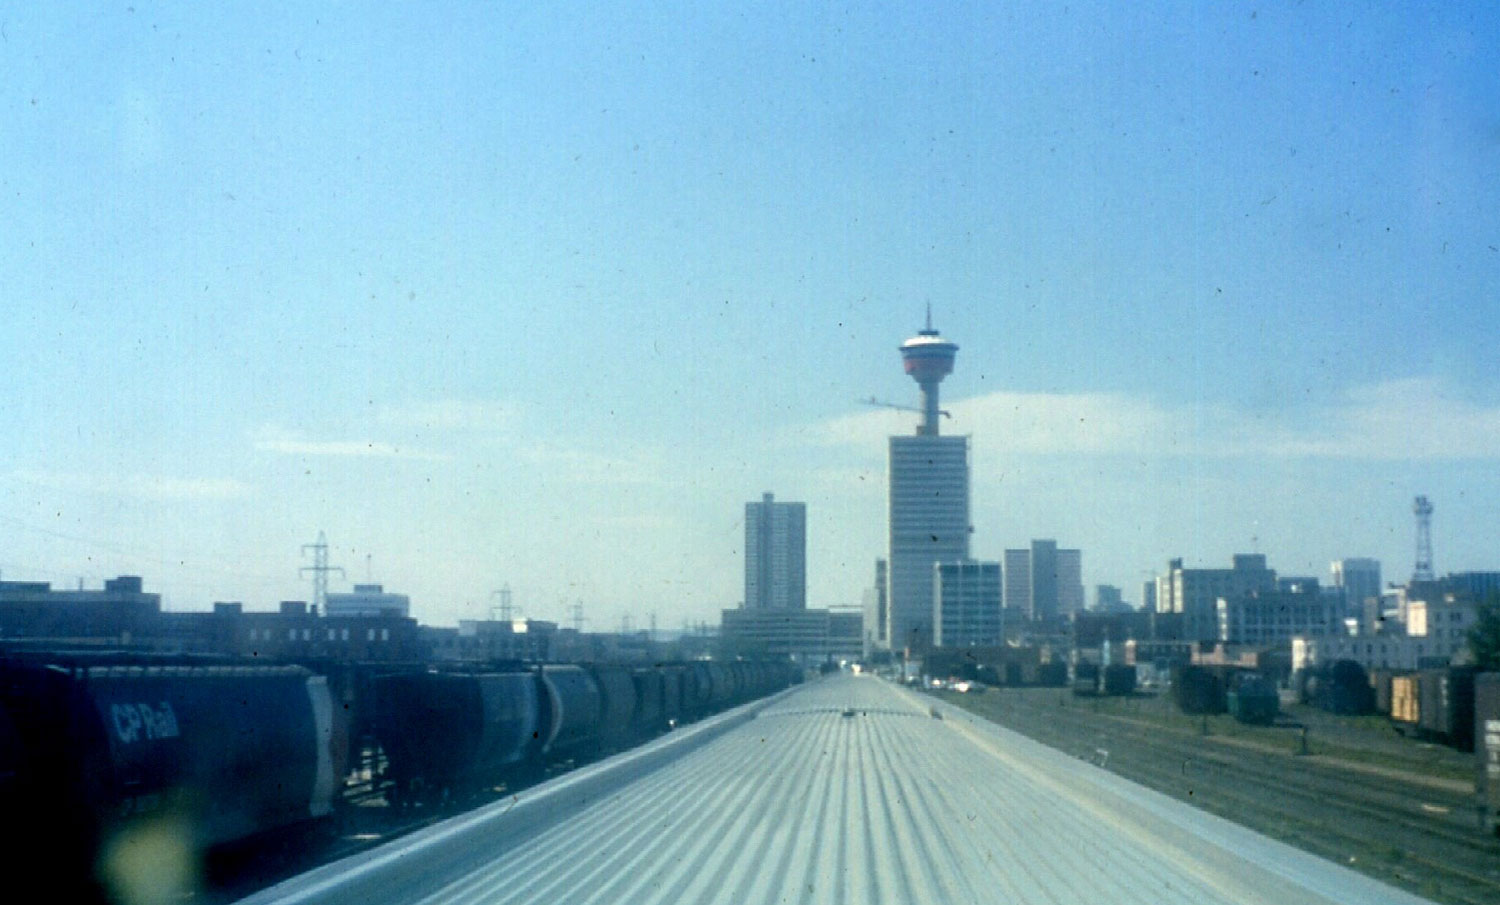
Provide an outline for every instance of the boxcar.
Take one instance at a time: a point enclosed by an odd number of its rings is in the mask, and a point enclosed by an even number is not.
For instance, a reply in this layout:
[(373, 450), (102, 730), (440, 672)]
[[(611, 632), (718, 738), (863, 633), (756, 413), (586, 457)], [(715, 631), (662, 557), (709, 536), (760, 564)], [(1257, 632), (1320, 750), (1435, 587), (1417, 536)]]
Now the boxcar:
[(1473, 728), (1478, 764), (1477, 791), (1480, 797), (1483, 821), (1486, 828), (1492, 832), (1500, 833), (1500, 673), (1487, 672), (1476, 675), (1474, 683), (1474, 695), (1475, 707)]
[(1035, 684), (1048, 687), (1064, 687), (1068, 681), (1068, 673), (1067, 664), (1060, 662), (1051, 662), (1037, 666)]
[(1268, 725), (1274, 722), (1279, 712), (1279, 694), (1275, 684), (1263, 676), (1251, 673), (1244, 673), (1235, 677), (1226, 693), (1226, 704), (1228, 712), (1241, 723)]
[(1227, 701), (1225, 676), (1219, 671), (1196, 665), (1180, 665), (1174, 668), (1172, 682), (1172, 695), (1180, 710), (1189, 714), (1217, 714), (1227, 712)]
[(1407, 675), (1393, 675), (1390, 680), (1391, 689), (1389, 715), (1398, 728), (1405, 730), (1415, 730), (1419, 723), (1420, 710), (1419, 677), (1416, 673)]
[(1462, 751), (1474, 750), (1474, 682), (1477, 669), (1471, 665), (1444, 669), (1424, 670), (1418, 673), (1420, 704), (1417, 725), (1422, 733), (1440, 738)]
[(1104, 668), (1101, 679), (1103, 693), (1112, 696), (1128, 696), (1134, 694), (1136, 686), (1136, 670), (1134, 666), (1123, 664), (1114, 664)]
[(1100, 668), (1097, 664), (1089, 663), (1077, 663), (1074, 668), (1074, 676), (1072, 686), (1073, 694), (1079, 696), (1093, 696), (1099, 694)]
[(1390, 714), (1392, 707), (1392, 680), (1397, 673), (1390, 670), (1370, 670), (1369, 675), (1369, 680), (1373, 690), (1375, 713)]
[(1364, 667), (1356, 661), (1340, 660), (1314, 671), (1308, 678), (1306, 688), (1308, 701), (1329, 712), (1342, 715), (1360, 715), (1370, 713), (1374, 705), (1374, 693)]

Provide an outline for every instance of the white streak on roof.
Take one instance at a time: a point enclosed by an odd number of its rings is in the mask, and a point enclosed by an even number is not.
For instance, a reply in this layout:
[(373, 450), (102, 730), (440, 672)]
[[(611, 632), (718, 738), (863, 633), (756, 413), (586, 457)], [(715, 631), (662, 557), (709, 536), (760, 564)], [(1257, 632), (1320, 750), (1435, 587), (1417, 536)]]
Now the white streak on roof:
[[(432, 905), (549, 903), (838, 902), (1173, 903), (1416, 902), (1421, 900), (1144, 790), (986, 724), (984, 729), (952, 712), (941, 722), (928, 715), (928, 703), (875, 679), (835, 678), (808, 687), (765, 709), (758, 718), (553, 826), (423, 899)], [(1145, 798), (1122, 803), (1116, 783)], [(1217, 831), (1205, 843), (1200, 822)]]

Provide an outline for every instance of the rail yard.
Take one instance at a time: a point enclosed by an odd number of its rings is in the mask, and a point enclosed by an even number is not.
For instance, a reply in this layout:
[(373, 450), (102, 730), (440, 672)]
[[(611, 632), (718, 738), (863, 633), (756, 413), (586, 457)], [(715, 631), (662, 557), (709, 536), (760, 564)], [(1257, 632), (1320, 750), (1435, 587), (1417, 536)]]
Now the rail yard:
[[(1222, 715), (1184, 716), (1154, 696), (1106, 699), (1078, 698), (1059, 688), (999, 688), (975, 695), (934, 690), (941, 698), (1075, 757), (1363, 873), (1437, 901), (1475, 905), (1500, 901), (1500, 840), (1482, 830), (1475, 791), (1473, 755), (1399, 736), (1372, 718), (1335, 718), (1309, 708), (1294, 710), (1294, 725), (1251, 730)], [(1302, 725), (1311, 726), (1304, 755)]]

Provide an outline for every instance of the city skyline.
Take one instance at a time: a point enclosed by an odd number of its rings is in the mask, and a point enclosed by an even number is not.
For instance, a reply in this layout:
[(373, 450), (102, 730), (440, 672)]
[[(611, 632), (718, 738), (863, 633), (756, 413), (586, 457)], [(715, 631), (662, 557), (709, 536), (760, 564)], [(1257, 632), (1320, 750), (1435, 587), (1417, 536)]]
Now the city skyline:
[(599, 627), (655, 611), (662, 627), (716, 618), (743, 593), (742, 504), (766, 487), (808, 504), (808, 606), (857, 605), (886, 542), (886, 436), (913, 432), (915, 416), (859, 406), (869, 396), (916, 405), (893, 348), (922, 324), (925, 306), (964, 349), (964, 364), (944, 383), (945, 435), (971, 437), (972, 557), (992, 561), (1031, 538), (1054, 537), (1084, 551), (1084, 582), (1134, 589), (1176, 557), (1203, 568), (1258, 551), (1281, 573), (1326, 575), (1333, 560), (1374, 557), (1390, 580), (1412, 571), (1415, 495), (1432, 499), (1435, 572), (1493, 569), (1500, 488), (1500, 380), (1488, 358), (1499, 336), (1500, 202), (1494, 110), (1500, 109), (1500, 12), (1484, 9), (1388, 10), (1126, 9), (1098, 6), (761, 12), (687, 6), (655, 16), (591, 3), (514, 13), (453, 7), (448, 15), (353, 4), (238, 12), (175, 4), (87, 13), (48, 6), (5, 17), (0, 268), (7, 276), (0, 372), (9, 440), (0, 478), (0, 575), (64, 586), (138, 573), (172, 610), (310, 597), (299, 549), (325, 530), (348, 577), (410, 596), (413, 616), (439, 625), (488, 613), (491, 592), (508, 583), (525, 615), (564, 622), (580, 598)]

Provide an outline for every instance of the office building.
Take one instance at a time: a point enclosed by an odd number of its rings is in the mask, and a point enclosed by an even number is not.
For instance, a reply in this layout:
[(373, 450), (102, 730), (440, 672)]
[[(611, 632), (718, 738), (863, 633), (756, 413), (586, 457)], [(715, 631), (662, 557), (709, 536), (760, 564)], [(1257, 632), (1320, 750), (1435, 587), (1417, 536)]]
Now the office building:
[(1363, 612), (1365, 601), (1370, 598), (1379, 598), (1381, 594), (1381, 568), (1378, 560), (1369, 558), (1350, 558), (1333, 561), (1330, 566), (1333, 587), (1339, 590), (1343, 597), (1343, 610), (1340, 617), (1359, 618)]
[(1337, 627), (1341, 600), (1338, 596), (1324, 594), (1315, 580), (1287, 582), (1270, 591), (1257, 590), (1237, 597), (1220, 598), (1216, 603), (1219, 623), (1218, 641), (1254, 646), (1268, 646), (1284, 643), (1296, 636), (1320, 636), (1334, 632)]
[(1259, 554), (1236, 554), (1230, 569), (1185, 569), (1182, 558), (1170, 559), (1168, 574), (1158, 577), (1156, 595), (1156, 613), (1161, 614), (1177, 614), (1181, 624), (1180, 639), (1187, 641), (1217, 641), (1220, 637), (1218, 602), (1220, 598), (1235, 600), (1256, 591), (1271, 592), (1277, 590), (1276, 573), (1266, 567), (1266, 556)]
[(997, 645), (1003, 641), (1001, 602), (1001, 566), (1000, 562), (969, 561), (933, 563), (934, 599), (934, 645), (940, 647)]
[(410, 596), (385, 592), (381, 584), (355, 584), (352, 593), (327, 593), (325, 599), (326, 616), (370, 616), (393, 615), (403, 617), (409, 616)]
[(885, 559), (881, 558), (875, 561), (874, 585), (865, 591), (863, 603), (863, 626), (864, 642), (862, 646), (862, 654), (867, 658), (876, 650), (890, 649), (885, 633), (887, 620), (887, 564)]
[(1030, 549), (1005, 550), (1004, 607), (1009, 612), (1023, 614), (1026, 619), (1041, 623), (1054, 623), (1084, 609), (1085, 598), (1081, 576), (1081, 551), (1077, 549), (1059, 549), (1054, 539), (1032, 540)]

